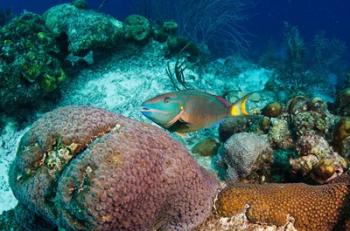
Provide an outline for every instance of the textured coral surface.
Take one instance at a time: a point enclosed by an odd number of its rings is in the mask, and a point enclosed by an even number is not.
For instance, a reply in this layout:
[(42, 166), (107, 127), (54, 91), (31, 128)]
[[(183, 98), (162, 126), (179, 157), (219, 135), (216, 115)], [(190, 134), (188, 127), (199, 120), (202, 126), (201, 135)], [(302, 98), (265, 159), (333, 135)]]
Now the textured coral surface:
[(294, 224), (298, 231), (317, 231), (340, 230), (350, 230), (349, 221), (349, 181), (347, 179), (342, 182), (319, 186), (314, 186), (303, 184), (270, 184), (262, 185), (250, 184), (234, 184), (221, 191), (215, 204), (217, 213), (221, 216), (226, 217), (230, 217), (241, 212), (247, 206), (248, 208), (246, 214), (250, 222), (259, 223), (271, 224), (280, 226), (285, 224), (291, 219), (295, 219)]
[(10, 171), (11, 186), (19, 202), (28, 209), (35, 212), (52, 223), (69, 230), (149, 230), (153, 228), (163, 228), (167, 230), (191, 230), (206, 219), (210, 215), (213, 199), (216, 193), (217, 183), (215, 179), (202, 170), (189, 155), (181, 145), (174, 141), (161, 129), (101, 110), (89, 107), (65, 107), (48, 113), (38, 120), (23, 138), (15, 161)]

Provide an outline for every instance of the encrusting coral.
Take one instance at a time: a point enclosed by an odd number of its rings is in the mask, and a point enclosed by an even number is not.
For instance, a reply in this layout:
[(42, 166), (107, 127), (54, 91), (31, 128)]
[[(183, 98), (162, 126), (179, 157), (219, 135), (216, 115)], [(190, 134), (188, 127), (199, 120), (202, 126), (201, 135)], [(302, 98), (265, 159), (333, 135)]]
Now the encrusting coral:
[(174, 141), (161, 129), (95, 108), (71, 106), (57, 109), (46, 114), (33, 124), (32, 128), (22, 138), (15, 161), (11, 167), (9, 176), (12, 189), (20, 204), (26, 209), (54, 225), (61, 227), (67, 230), (149, 230), (153, 229), (178, 230), (191, 230), (205, 220), (211, 213), (212, 203), (218, 187), (217, 180), (198, 165), (181, 145)]
[(291, 123), (293, 126), (295, 133), (300, 136), (310, 131), (314, 131), (321, 135), (325, 135), (329, 132), (333, 122), (333, 118), (327, 109), (327, 107), (324, 102), (317, 98), (310, 99), (303, 96), (297, 96), (293, 98), (288, 102), (288, 111), (290, 115)]
[(145, 42), (150, 37), (152, 30), (151, 25), (148, 19), (140, 15), (129, 15), (124, 21), (124, 23), (125, 37), (132, 40), (136, 42)]
[(58, 36), (64, 34), (67, 36), (68, 50), (74, 54), (78, 54), (85, 51), (94, 49), (115, 47), (117, 45), (123, 40), (123, 24), (119, 21), (110, 16), (97, 12), (79, 9), (71, 4), (63, 4), (52, 7), (44, 13), (43, 17), (44, 17), (46, 26), (50, 29), (52, 33)]
[(230, 185), (220, 192), (215, 203), (215, 210), (219, 217), (232, 217), (246, 209), (245, 214), (249, 222), (262, 224), (282, 226), (292, 221), (295, 228), (299, 231), (318, 231), (341, 230), (350, 230), (349, 207), (349, 195), (350, 191), (349, 184), (349, 176), (345, 176), (342, 180), (329, 184), (318, 186), (307, 185), (302, 183), (294, 184), (234, 184)]
[(337, 150), (342, 155), (346, 157), (349, 157), (350, 155), (350, 117), (343, 117), (336, 125), (334, 131), (333, 140), (333, 144)]
[(290, 160), (291, 168), (296, 172), (300, 172), (303, 176), (310, 175), (312, 179), (319, 183), (324, 183), (329, 181), (335, 178), (340, 175), (344, 172), (348, 165), (346, 159), (334, 152), (332, 148), (328, 143), (322, 136), (318, 135), (313, 132), (308, 132), (300, 137), (297, 143), (297, 150), (300, 156), (299, 158)]
[[(247, 177), (252, 178), (262, 178), (253, 180), (263, 181), (267, 177), (265, 171), (271, 167), (272, 159), (272, 150), (267, 140), (266, 136), (259, 135), (252, 133), (243, 132), (232, 135), (225, 143), (224, 146), (224, 150), (223, 159), (227, 166), (228, 166), (227, 173), (229, 179), (235, 181), (241, 180)], [(263, 173), (256, 174), (257, 171)]]
[(275, 102), (271, 103), (267, 105), (263, 108), (262, 114), (269, 117), (279, 117), (277, 116), (281, 115), (283, 107), (282, 106), (279, 102)]
[(31, 13), (26, 13), (13, 19), (0, 29), (0, 99), (0, 111), (10, 114), (20, 114), (26, 108), (34, 108), (40, 104), (44, 99), (53, 95), (53, 93), (66, 78), (66, 74), (62, 68), (61, 61), (58, 59), (60, 51), (59, 46), (56, 42), (55, 37), (45, 25), (43, 18), (39, 15)]
[(292, 134), (289, 128), (289, 125), (287, 119), (273, 118), (269, 121), (271, 121), (271, 125), (269, 130), (268, 135), (269, 140), (274, 147), (285, 149), (289, 149), (294, 147), (295, 146)]

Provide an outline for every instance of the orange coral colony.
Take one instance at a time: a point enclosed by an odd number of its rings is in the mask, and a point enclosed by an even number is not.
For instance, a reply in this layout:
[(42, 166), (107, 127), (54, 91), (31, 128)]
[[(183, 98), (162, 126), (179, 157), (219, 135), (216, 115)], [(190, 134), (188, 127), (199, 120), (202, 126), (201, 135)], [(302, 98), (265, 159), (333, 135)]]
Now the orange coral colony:
[(294, 224), (298, 231), (317, 231), (340, 230), (350, 230), (350, 217), (347, 211), (350, 206), (349, 201), (349, 183), (340, 182), (326, 185), (316, 186), (307, 185), (302, 183), (294, 184), (270, 184), (266, 185), (250, 184), (234, 184), (229, 186), (220, 192), (215, 203), (216, 212), (223, 217), (231, 217), (241, 212), (247, 207), (246, 215), (249, 221), (254, 223), (283, 226), (291, 219), (291, 217), (295, 219)]

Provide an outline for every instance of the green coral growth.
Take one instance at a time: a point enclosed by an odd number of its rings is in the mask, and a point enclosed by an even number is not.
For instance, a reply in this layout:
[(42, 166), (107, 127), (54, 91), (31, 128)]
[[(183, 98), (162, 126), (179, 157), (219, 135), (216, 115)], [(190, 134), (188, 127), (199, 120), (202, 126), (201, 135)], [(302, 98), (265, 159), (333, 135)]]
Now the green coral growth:
[(133, 40), (137, 42), (143, 42), (147, 41), (151, 34), (151, 25), (148, 19), (140, 15), (130, 15), (124, 20), (125, 26), (125, 38)]
[(0, 102), (0, 109), (8, 113), (16, 112), (16, 114), (23, 108), (31, 108), (39, 104), (40, 100), (58, 88), (59, 84), (66, 78), (65, 74), (61, 66), (61, 60), (58, 59), (60, 51), (55, 35), (50, 32), (41, 16), (33, 13), (26, 13), (14, 19), (0, 29), (0, 95), (2, 99)]

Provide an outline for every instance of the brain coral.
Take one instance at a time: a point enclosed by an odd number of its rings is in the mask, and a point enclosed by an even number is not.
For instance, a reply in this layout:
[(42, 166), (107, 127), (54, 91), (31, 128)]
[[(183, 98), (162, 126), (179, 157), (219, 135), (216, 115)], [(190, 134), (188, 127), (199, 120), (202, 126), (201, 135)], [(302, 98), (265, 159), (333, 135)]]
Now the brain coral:
[(161, 129), (98, 109), (89, 107), (71, 107), (57, 109), (48, 113), (36, 122), (22, 139), (16, 158), (10, 170), (10, 183), (16, 197), (23, 206), (52, 223), (67, 230), (147, 230), (161, 228), (168, 230), (191, 230), (206, 219), (210, 215), (212, 204), (218, 185), (216, 180), (196, 164), (181, 145), (174, 141)]
[(244, 208), (248, 206), (246, 213), (249, 221), (255, 223), (262, 223), (281, 226), (286, 224), (291, 217), (295, 219), (294, 224), (298, 231), (317, 231), (340, 230), (350, 230), (349, 221), (349, 181), (347, 178), (345, 182), (336, 182), (331, 184), (318, 186), (313, 186), (300, 183), (298, 184), (267, 184), (263, 185), (253, 184), (234, 184), (226, 188), (219, 194), (215, 205), (218, 215), (224, 217), (230, 217), (241, 212)]
[(272, 150), (267, 140), (266, 136), (259, 135), (252, 133), (243, 132), (241, 133), (237, 133), (233, 135), (225, 142), (224, 147), (224, 155), (223, 153), (224, 161), (228, 167), (227, 171), (229, 179), (236, 181), (244, 178), (248, 176), (258, 170), (261, 170), (270, 168), (272, 161)]

